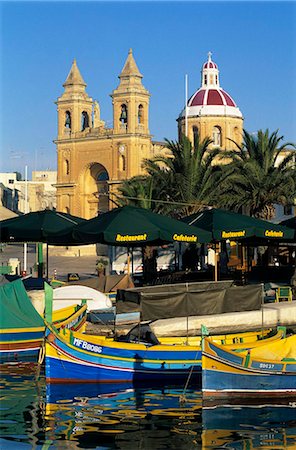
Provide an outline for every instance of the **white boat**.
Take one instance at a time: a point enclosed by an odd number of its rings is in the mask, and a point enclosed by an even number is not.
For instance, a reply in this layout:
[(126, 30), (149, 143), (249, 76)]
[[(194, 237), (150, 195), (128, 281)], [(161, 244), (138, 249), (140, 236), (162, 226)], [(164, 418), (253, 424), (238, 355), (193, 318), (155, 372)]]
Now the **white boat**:
[[(112, 307), (112, 302), (109, 297), (105, 295), (105, 294), (87, 286), (75, 285), (71, 285), (69, 286), (64, 286), (53, 289), (53, 310), (55, 311), (71, 305), (80, 304), (82, 299), (86, 300), (88, 312), (92, 311), (105, 310)], [(27, 291), (32, 303), (39, 314), (43, 315), (45, 306), (44, 290)]]

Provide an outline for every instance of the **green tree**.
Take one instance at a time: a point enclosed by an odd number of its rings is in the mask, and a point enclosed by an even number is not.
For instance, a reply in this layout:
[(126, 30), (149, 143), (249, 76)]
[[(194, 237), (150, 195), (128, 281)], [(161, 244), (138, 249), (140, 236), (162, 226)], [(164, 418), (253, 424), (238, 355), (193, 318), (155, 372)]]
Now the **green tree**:
[(227, 152), (225, 157), (231, 159), (230, 163), (221, 167), (224, 174), (220, 195), (218, 200), (218, 206), (237, 211), (239, 211), (242, 207), (252, 216), (269, 220), (274, 216), (275, 204), (287, 205), (294, 204), (296, 196), (296, 182), (295, 159), (295, 144), (291, 143), (281, 143), (283, 136), (278, 136), (278, 130), (270, 134), (268, 129), (265, 131), (259, 130), (256, 135), (251, 134), (244, 130), (243, 135), (243, 142), (241, 146), (232, 141), (238, 149)]
[(146, 171), (153, 179), (157, 180), (156, 187), (158, 191), (158, 199), (163, 201), (162, 208), (165, 212), (177, 217), (182, 217), (200, 210), (206, 204), (211, 204), (213, 200), (213, 194), (221, 175), (221, 170), (219, 166), (212, 164), (219, 153), (219, 149), (210, 149), (209, 147), (212, 142), (211, 138), (206, 138), (201, 141), (198, 137), (196, 138), (194, 148), (188, 138), (183, 135), (181, 142), (177, 142), (166, 140), (167, 146), (169, 153), (166, 155), (161, 155), (156, 157), (151, 160), (145, 160), (144, 165)]

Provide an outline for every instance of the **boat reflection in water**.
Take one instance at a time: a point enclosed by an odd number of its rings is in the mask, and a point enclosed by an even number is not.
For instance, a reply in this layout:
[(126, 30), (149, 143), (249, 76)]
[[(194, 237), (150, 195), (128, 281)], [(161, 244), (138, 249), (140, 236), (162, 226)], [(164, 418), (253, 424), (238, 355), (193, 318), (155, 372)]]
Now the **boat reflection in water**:
[(202, 422), (203, 426), (202, 437), (202, 449), (209, 449), (226, 448), (246, 450), (247, 449), (271, 448), (276, 449), (296, 448), (296, 403), (287, 401), (287, 404), (243, 405), (224, 405), (213, 407), (204, 407), (202, 413)]
[(175, 449), (224, 448), (242, 449), (253, 448), (296, 448), (296, 405), (292, 402), (280, 405), (252, 406), (242, 406), (238, 405), (202, 407), (201, 393), (191, 388), (184, 392), (183, 388), (170, 386), (155, 386), (124, 384), (74, 384), (70, 385), (60, 384), (46, 386), (43, 374), (37, 382), (35, 368), (26, 366), (13, 365), (6, 370), (1, 366), (1, 397), (0, 426), (1, 432), (0, 449), (45, 449), (66, 448), (77, 449), (86, 448), (111, 449), (143, 449), (147, 450), (165, 448)]
[(180, 387), (165, 386), (156, 386), (149, 387), (143, 385), (119, 384), (78, 384), (65, 386), (61, 384), (48, 385), (46, 391), (46, 417), (49, 425), (47, 439), (54, 439), (58, 436), (63, 439), (78, 441), (80, 445), (105, 443), (106, 447), (114, 445), (118, 448), (126, 448), (129, 444), (131, 448), (174, 448), (174, 443), (179, 442), (178, 448), (191, 445), (193, 440), (200, 440), (201, 432), (201, 393), (191, 390), (186, 391), (186, 396)]

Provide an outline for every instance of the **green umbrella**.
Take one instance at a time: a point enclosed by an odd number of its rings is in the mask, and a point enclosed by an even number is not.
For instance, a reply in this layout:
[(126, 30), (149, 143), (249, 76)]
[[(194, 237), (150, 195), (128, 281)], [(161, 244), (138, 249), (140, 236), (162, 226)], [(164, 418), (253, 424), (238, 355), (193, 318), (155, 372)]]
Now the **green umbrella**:
[(294, 230), (294, 241), (296, 238), (296, 216), (289, 219), (284, 220), (281, 222), (280, 223), (281, 226), (284, 226), (290, 228)]
[(13, 218), (5, 220), (0, 222), (0, 242), (37, 242), (55, 245), (69, 245), (77, 244), (72, 237), (72, 231), (73, 227), (80, 223), (85, 222), (85, 219), (61, 212), (50, 210), (44, 210), (42, 211), (32, 212)]
[(214, 208), (194, 214), (183, 219), (185, 223), (198, 227), (211, 232), (213, 241), (219, 241), (227, 239), (234, 240), (258, 239), (264, 241), (282, 241), (294, 238), (294, 231), (284, 226), (271, 223), (271, 222), (255, 218), (249, 216), (220, 209), (214, 209)]
[(76, 226), (73, 230), (73, 237), (78, 241), (88, 243), (95, 243), (95, 242), (117, 246), (136, 247), (147, 245), (162, 245), (167, 243), (178, 242), (202, 243), (211, 241), (211, 233), (196, 227), (192, 227), (180, 221), (150, 211), (146, 209), (129, 206), (124, 206), (107, 212)]
[[(74, 240), (72, 234), (73, 227), (80, 223), (85, 222), (85, 219), (61, 212), (46, 209), (42, 211), (32, 212), (13, 218), (5, 220), (0, 222), (0, 242), (10, 243), (25, 242), (29, 242), (44, 243), (54, 245), (74, 245), (79, 243)], [(43, 254), (42, 245), (38, 245), (38, 276), (43, 276)], [(48, 248), (47, 246), (46, 258), (47, 262), (46, 266), (47, 276), (48, 278)]]

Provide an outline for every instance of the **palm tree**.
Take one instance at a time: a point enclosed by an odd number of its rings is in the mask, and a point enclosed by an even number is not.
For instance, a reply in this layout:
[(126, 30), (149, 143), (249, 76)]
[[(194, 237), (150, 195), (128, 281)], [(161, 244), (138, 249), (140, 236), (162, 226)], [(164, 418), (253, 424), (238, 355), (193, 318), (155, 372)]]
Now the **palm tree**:
[(215, 187), (221, 174), (221, 170), (219, 166), (212, 164), (219, 153), (219, 149), (210, 150), (209, 147), (212, 142), (211, 138), (206, 138), (202, 141), (197, 137), (193, 148), (190, 141), (187, 137), (183, 136), (180, 143), (165, 139), (170, 154), (157, 156), (151, 160), (145, 160), (144, 165), (146, 172), (156, 181), (158, 195), (158, 199), (163, 201), (162, 210), (174, 216), (179, 217), (188, 215), (202, 209), (205, 204), (211, 203)]
[(225, 174), (221, 187), (219, 202), (219, 206), (237, 211), (243, 208), (252, 216), (269, 220), (274, 216), (275, 204), (287, 205), (294, 203), (296, 196), (296, 175), (294, 159), (296, 153), (287, 148), (289, 146), (295, 149), (295, 144), (291, 143), (284, 143), (280, 145), (283, 137), (278, 135), (278, 130), (270, 134), (268, 129), (264, 132), (260, 129), (255, 136), (244, 130), (243, 135), (243, 142), (241, 146), (232, 141), (238, 149), (227, 152), (226, 158), (231, 158), (231, 162), (221, 168)]
[(153, 180), (148, 177), (144, 175), (138, 175), (140, 176), (135, 176), (128, 180), (125, 180), (118, 189), (118, 193), (116, 202), (119, 206), (123, 206), (128, 205), (135, 206), (147, 209), (152, 209), (152, 200), (153, 184)]

